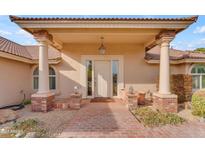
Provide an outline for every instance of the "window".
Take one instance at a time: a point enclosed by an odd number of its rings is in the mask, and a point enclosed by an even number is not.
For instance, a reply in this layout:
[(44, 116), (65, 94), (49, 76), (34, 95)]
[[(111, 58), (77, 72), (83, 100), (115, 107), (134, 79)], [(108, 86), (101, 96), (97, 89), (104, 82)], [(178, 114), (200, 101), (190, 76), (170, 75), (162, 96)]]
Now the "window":
[(36, 67), (33, 73), (33, 89), (36, 89), (34, 90), (38, 89), (38, 82), (39, 72), (38, 67)]
[(87, 81), (87, 96), (92, 96), (92, 61), (91, 60), (87, 60), (86, 63), (86, 67)]
[[(49, 67), (49, 86), (50, 90), (52, 90), (56, 89), (56, 75), (55, 70), (51, 67)], [(39, 71), (38, 67), (36, 67), (33, 72), (33, 89), (37, 90), (38, 89), (39, 77)]]
[(118, 87), (117, 89), (118, 83), (118, 67), (119, 63), (118, 60), (113, 60), (112, 63), (112, 90), (113, 96), (117, 96), (118, 94)]
[(55, 70), (51, 67), (49, 67), (49, 88), (52, 90), (56, 89), (56, 75)]
[(192, 79), (192, 88), (195, 92), (195, 90), (205, 88), (205, 65), (196, 65), (191, 69)]

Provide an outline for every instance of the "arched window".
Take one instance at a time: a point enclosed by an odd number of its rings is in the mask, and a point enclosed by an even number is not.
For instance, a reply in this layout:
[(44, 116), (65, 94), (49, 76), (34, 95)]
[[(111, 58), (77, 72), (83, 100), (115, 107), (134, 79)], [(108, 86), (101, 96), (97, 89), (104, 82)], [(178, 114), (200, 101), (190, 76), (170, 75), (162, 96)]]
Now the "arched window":
[(49, 67), (49, 88), (52, 89), (56, 89), (56, 75), (55, 70), (51, 67)]
[(192, 86), (193, 90), (197, 90), (200, 89), (205, 88), (205, 65), (199, 64), (201, 65), (194, 65), (194, 68), (193, 66), (191, 70), (192, 78)]
[(38, 89), (38, 82), (39, 72), (38, 67), (36, 67), (33, 72), (33, 89)]
[[(55, 70), (51, 67), (49, 67), (49, 88), (52, 90), (56, 89), (56, 75)], [(33, 72), (33, 89), (38, 89), (39, 71), (38, 67), (36, 67)]]

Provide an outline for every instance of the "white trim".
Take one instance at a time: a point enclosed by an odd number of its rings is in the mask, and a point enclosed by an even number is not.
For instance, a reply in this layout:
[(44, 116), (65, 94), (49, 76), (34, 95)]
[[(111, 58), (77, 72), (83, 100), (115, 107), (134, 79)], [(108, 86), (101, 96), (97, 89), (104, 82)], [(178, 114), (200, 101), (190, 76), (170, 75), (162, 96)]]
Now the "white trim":
[(34, 86), (33, 74), (34, 70), (38, 67), (38, 65), (34, 65), (33, 67), (32, 65), (31, 72), (31, 88), (33, 93), (36, 93), (37, 91), (37, 89), (34, 89), (34, 88), (33, 84)]
[[(205, 76), (205, 73), (193, 73), (191, 72), (193, 68), (197, 66), (197, 64), (192, 64), (189, 69), (188, 73), (193, 76), (199, 76), (199, 89), (193, 89), (192, 87), (192, 90), (193, 92), (198, 90), (201, 89), (202, 89), (202, 76)], [(205, 67), (205, 64), (201, 64), (204, 65)]]
[[(205, 73), (193, 73), (191, 72), (193, 68), (197, 66), (197, 64), (192, 64), (189, 69), (189, 74), (194, 75), (205, 75)], [(203, 65), (205, 66), (205, 64), (200, 64)]]
[[(86, 72), (86, 60), (92, 60), (93, 68), (93, 78), (94, 80), (94, 61), (97, 60), (110, 60), (108, 61), (112, 62), (112, 60), (118, 60), (119, 62), (119, 79), (118, 88), (118, 96), (117, 96), (118, 98), (120, 93), (119, 91), (124, 88), (124, 59), (122, 55), (82, 55), (81, 58), (81, 62), (82, 66), (80, 72), (80, 77), (82, 88), (81, 87), (82, 91), (83, 98), (88, 98), (87, 94), (86, 94), (87, 89)], [(94, 97), (94, 81), (93, 79), (92, 82), (92, 97)], [(112, 73), (111, 74), (112, 76)]]
[(189, 67), (188, 74), (192, 75), (191, 70), (192, 72), (192, 70), (195, 66), (195, 64), (193, 64)]

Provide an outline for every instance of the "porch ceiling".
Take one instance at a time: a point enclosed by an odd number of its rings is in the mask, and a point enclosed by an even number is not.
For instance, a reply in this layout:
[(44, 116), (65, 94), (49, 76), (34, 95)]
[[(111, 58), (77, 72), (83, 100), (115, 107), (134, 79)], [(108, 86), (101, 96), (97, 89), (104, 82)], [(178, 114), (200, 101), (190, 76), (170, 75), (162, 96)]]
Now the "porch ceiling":
[(141, 43), (139, 44), (144, 44), (154, 39), (155, 37), (160, 31), (159, 29), (142, 30), (136, 29), (138, 30), (130, 29), (104, 29), (79, 29), (57, 30), (47, 29), (47, 30), (51, 35), (52, 33), (53, 38), (63, 43), (96, 43), (100, 42), (100, 38), (103, 37), (104, 37), (104, 42), (107, 43), (137, 43), (135, 44)]

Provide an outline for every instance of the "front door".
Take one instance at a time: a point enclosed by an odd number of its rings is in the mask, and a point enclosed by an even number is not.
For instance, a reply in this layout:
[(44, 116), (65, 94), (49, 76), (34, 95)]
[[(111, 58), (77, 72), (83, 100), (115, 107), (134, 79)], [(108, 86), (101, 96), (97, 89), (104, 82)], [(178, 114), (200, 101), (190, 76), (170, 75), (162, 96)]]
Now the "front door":
[(94, 89), (95, 93), (95, 97), (110, 97), (111, 95), (111, 91), (110, 93), (111, 89), (111, 63), (110, 61), (102, 60), (97, 60), (96, 62), (95, 60), (94, 70), (95, 68), (94, 73), (94, 81), (95, 91)]

